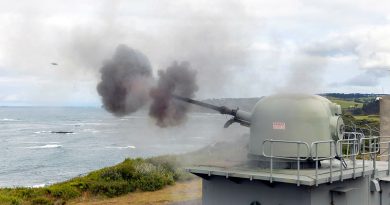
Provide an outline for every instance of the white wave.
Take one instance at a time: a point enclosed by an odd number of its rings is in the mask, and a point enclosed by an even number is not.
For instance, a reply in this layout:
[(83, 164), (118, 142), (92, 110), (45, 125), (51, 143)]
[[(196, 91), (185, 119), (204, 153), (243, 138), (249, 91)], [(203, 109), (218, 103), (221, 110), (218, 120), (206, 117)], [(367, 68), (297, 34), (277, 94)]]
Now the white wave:
[(20, 143), (29, 144), (44, 144), (42, 143), (51, 144), (57, 144), (61, 142), (55, 141), (44, 142), (40, 141), (24, 141), (26, 142), (22, 142)]
[(10, 122), (17, 121), (21, 121), (17, 119), (6, 118), (2, 118), (4, 119), (0, 119), (0, 121), (6, 121)]
[(128, 116), (124, 117), (118, 119), (121, 121), (127, 121), (133, 119), (144, 119), (148, 117), (146, 116)]
[(104, 148), (113, 149), (134, 149), (137, 147), (130, 145), (128, 146), (108, 146)]
[(41, 188), (46, 186), (46, 184), (35, 184), (37, 185), (32, 185), (31, 188)]
[(62, 146), (63, 145), (55, 144), (45, 144), (47, 145), (39, 146), (34, 146), (26, 147), (24, 148), (33, 149), (41, 149), (56, 148), (61, 148)]
[(75, 134), (75, 132), (71, 131), (49, 131), (45, 130), (47, 131), (35, 131), (34, 134)]
[(51, 133), (51, 131), (37, 131), (35, 132), (34, 133), (34, 134), (38, 134), (47, 133)]
[(101, 131), (100, 130), (92, 129), (85, 129), (82, 131), (92, 133), (100, 133)]

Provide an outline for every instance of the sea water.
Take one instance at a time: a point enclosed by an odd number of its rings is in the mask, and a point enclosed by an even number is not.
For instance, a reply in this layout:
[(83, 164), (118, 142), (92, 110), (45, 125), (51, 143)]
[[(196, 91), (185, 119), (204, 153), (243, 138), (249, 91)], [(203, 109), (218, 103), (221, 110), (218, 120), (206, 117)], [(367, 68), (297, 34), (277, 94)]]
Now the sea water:
[(229, 136), (237, 136), (248, 132), (247, 128), (236, 125), (224, 130), (223, 123), (230, 118), (219, 114), (199, 113), (190, 113), (187, 122), (180, 126), (169, 128), (160, 128), (156, 126), (154, 121), (148, 117), (146, 111), (120, 118), (115, 117), (100, 108), (58, 107), (0, 107), (0, 187), (10, 187), (21, 186), (38, 187), (66, 180), (106, 166), (110, 166), (120, 162), (126, 158), (143, 157), (148, 157), (166, 154), (178, 154), (193, 151), (221, 140), (229, 140)]

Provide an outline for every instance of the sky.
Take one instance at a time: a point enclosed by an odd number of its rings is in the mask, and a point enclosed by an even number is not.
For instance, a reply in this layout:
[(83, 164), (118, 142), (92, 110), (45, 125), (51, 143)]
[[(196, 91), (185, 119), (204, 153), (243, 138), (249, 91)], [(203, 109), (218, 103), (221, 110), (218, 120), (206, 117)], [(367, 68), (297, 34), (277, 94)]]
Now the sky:
[(390, 7), (390, 0), (315, 0), (242, 0), (238, 1), (222, 0), (144, 0), (140, 1), (130, 0), (26, 0), (12, 1), (0, 0), (0, 105), (17, 106), (25, 105), (74, 106), (101, 106), (101, 100), (96, 90), (96, 86), (100, 79), (99, 71), (105, 61), (111, 59), (116, 47), (120, 44), (124, 44), (139, 51), (148, 57), (155, 75), (159, 69), (164, 69), (175, 61), (180, 62), (189, 62), (192, 68), (196, 70), (199, 90), (196, 94), (196, 99), (231, 97), (256, 97), (284, 92), (325, 93), (333, 92), (352, 93), (390, 93)]

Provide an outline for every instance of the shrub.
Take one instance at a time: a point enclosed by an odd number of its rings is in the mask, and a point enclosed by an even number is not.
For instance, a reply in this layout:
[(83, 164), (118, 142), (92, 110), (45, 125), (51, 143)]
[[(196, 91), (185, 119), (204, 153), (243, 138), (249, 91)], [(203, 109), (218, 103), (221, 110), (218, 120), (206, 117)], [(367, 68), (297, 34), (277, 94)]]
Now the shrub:
[(41, 197), (37, 197), (39, 198), (34, 198), (31, 202), (32, 205), (53, 205), (53, 202), (47, 198)]
[(106, 181), (102, 181), (92, 182), (89, 186), (89, 190), (94, 194), (101, 194), (110, 197), (118, 196), (124, 194), (134, 191), (134, 187), (129, 183), (126, 181), (122, 180), (120, 181), (109, 181), (111, 182)]
[(171, 173), (173, 176), (174, 181), (184, 181), (194, 179), (194, 175), (191, 174), (183, 170), (182, 166), (184, 165), (179, 161), (183, 161), (177, 156), (171, 155), (165, 155), (167, 156), (163, 156), (148, 158), (146, 161), (167, 171)]
[(149, 173), (151, 174), (146, 174), (142, 176), (135, 182), (137, 186), (137, 188), (143, 191), (153, 191), (158, 190), (162, 188), (166, 185), (173, 184), (173, 177), (171, 176), (165, 176), (160, 173), (161, 174), (155, 173)]
[(0, 197), (0, 204), (5, 204), (16, 205), (20, 205), (22, 203), (22, 199), (19, 198), (14, 196), (5, 195), (1, 194)]
[(113, 181), (122, 180), (122, 175), (117, 169), (113, 168), (111, 169), (104, 170), (100, 177), (104, 180), (107, 181)]
[(89, 187), (88, 182), (85, 180), (78, 179), (76, 180), (69, 181), (71, 182), (69, 184), (73, 187), (80, 189), (82, 191), (87, 191)]
[(72, 186), (69, 184), (58, 184), (56, 185), (50, 186), (48, 189), (49, 195), (50, 193), (53, 197), (60, 198), (66, 200), (73, 198), (75, 198), (81, 195), (80, 191), (76, 188)]
[(147, 191), (154, 191), (162, 188), (167, 185), (173, 184), (175, 180), (182, 180), (188, 178), (189, 174), (184, 172), (180, 167), (176, 156), (163, 156), (161, 157), (155, 157), (144, 160), (139, 158), (135, 159), (127, 159), (117, 165), (94, 171), (85, 176), (76, 177), (68, 181), (42, 188), (6, 188), (0, 189), (0, 204), (32, 204), (36, 205), (41, 204), (47, 205), (52, 204), (56, 205), (65, 204), (67, 200), (81, 196), (81, 192), (89, 192), (95, 195), (103, 195), (109, 197), (119, 196), (136, 190)]
[(29, 199), (38, 197), (48, 193), (42, 188), (16, 188), (14, 191), (16, 196), (25, 199)]
[(195, 179), (195, 175), (192, 174), (186, 171), (182, 168), (177, 168), (175, 171), (173, 176), (175, 181), (187, 181)]
[(150, 163), (145, 162), (140, 164), (139, 164), (135, 167), (136, 169), (135, 175), (132, 181), (136, 186), (138, 190), (139, 189), (143, 191), (154, 191), (160, 189), (166, 185), (169, 185), (174, 183), (173, 173), (160, 166), (156, 166)]
[(125, 161), (118, 165), (117, 166), (117, 172), (120, 173), (120, 174), (124, 180), (131, 180), (133, 177), (135, 173), (134, 160), (128, 159), (125, 160)]

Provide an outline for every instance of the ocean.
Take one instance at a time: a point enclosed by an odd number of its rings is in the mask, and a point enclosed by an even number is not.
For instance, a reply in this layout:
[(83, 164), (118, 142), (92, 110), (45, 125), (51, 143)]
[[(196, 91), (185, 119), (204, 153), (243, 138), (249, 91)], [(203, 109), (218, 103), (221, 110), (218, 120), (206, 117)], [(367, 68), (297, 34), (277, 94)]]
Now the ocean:
[(114, 117), (101, 108), (61, 107), (0, 107), (0, 187), (14, 187), (18, 186), (39, 187), (66, 180), (100, 168), (113, 165), (122, 161), (126, 158), (147, 157), (169, 154), (176, 154), (194, 151), (222, 140), (228, 140), (232, 137), (241, 135), (248, 132), (248, 128), (233, 125), (227, 129), (223, 129), (223, 125), (230, 117), (217, 114), (201, 113), (190, 113), (187, 122), (180, 126), (171, 128), (160, 128), (155, 125), (153, 120), (149, 118), (146, 112), (141, 112), (121, 118)]

